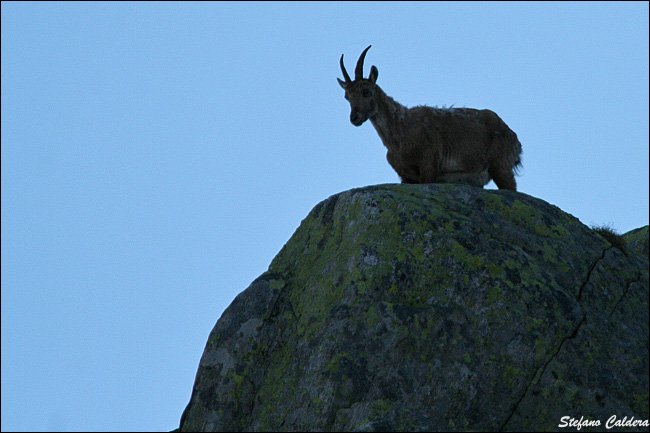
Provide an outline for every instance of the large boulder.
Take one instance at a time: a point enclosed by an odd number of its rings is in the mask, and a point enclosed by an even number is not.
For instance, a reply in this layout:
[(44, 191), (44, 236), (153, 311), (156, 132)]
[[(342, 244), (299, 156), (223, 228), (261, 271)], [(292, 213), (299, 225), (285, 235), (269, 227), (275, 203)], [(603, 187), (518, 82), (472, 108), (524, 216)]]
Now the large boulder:
[(213, 328), (200, 362), (192, 395), (181, 421), (181, 430), (206, 431), (276, 430), (293, 431), (531, 431), (567, 431), (563, 423), (600, 422), (602, 430), (610, 419), (628, 424), (616, 430), (648, 429), (648, 226), (626, 234), (627, 255), (576, 218), (539, 199), (518, 192), (485, 190), (461, 185), (425, 185), (381, 185), (350, 190), (333, 196), (315, 206), (265, 272), (234, 300)]

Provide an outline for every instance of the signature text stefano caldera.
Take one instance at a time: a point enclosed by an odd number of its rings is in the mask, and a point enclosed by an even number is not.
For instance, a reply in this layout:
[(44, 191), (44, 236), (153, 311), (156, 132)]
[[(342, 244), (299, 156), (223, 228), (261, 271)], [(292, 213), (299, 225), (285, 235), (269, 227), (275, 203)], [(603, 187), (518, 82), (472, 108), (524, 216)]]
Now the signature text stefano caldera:
[[(647, 427), (650, 425), (648, 419), (635, 419), (633, 416), (629, 418), (626, 416), (620, 419), (615, 415), (610, 416), (607, 420), (604, 426), (608, 429), (626, 427), (624, 428), (633, 427)], [(594, 420), (586, 419), (582, 416), (578, 419), (568, 416), (563, 416), (560, 420), (558, 427), (562, 428), (565, 427), (572, 427), (578, 430), (584, 427), (597, 427), (601, 426), (601, 421), (597, 419)]]

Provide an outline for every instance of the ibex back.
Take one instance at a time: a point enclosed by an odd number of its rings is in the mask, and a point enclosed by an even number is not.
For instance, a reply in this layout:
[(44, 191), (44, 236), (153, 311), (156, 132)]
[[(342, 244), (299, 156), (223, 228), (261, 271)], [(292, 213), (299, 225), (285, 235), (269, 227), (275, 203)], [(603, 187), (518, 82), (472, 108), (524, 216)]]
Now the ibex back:
[(425, 106), (405, 107), (386, 95), (376, 83), (379, 71), (372, 65), (368, 79), (363, 78), (363, 62), (370, 45), (362, 52), (355, 69), (355, 80), (351, 80), (343, 64), (343, 54), (339, 60), (345, 81), (338, 79), (351, 106), (350, 120), (353, 125), (359, 126), (369, 119), (388, 150), (387, 160), (401, 178), (402, 183), (463, 183), (483, 188), (492, 178), (500, 189), (516, 190), (515, 172), (521, 164), (521, 145), (515, 133), (491, 110), (479, 110), (467, 108), (436, 108)]

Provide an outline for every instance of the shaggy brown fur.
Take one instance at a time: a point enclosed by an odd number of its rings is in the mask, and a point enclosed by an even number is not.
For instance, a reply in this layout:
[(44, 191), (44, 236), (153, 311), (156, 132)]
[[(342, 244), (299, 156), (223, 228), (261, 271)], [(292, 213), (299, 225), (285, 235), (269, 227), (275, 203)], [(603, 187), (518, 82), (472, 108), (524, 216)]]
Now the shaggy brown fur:
[(376, 83), (378, 72), (376, 66), (371, 67), (369, 78), (363, 78), (363, 62), (370, 45), (361, 54), (355, 70), (355, 81), (351, 80), (344, 67), (342, 54), (340, 62), (345, 81), (337, 79), (351, 105), (350, 122), (358, 127), (369, 118), (388, 150), (387, 157), (389, 163), (397, 172), (403, 183), (462, 183), (482, 187), (492, 179), (500, 189), (517, 190), (514, 174), (521, 163), (521, 145), (515, 133), (492, 111), (466, 108), (436, 108), (425, 106), (405, 107), (386, 95)]

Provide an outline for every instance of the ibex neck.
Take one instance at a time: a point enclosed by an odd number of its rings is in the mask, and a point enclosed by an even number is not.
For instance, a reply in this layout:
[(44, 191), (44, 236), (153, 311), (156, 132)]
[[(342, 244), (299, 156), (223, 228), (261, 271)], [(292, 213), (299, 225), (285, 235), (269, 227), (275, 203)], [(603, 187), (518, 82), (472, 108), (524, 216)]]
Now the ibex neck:
[(376, 92), (377, 113), (373, 116), (370, 119), (378, 134), (386, 147), (390, 150), (399, 148), (401, 143), (399, 138), (402, 134), (401, 133), (403, 123), (406, 116), (407, 108), (397, 102), (387, 95), (377, 85)]

